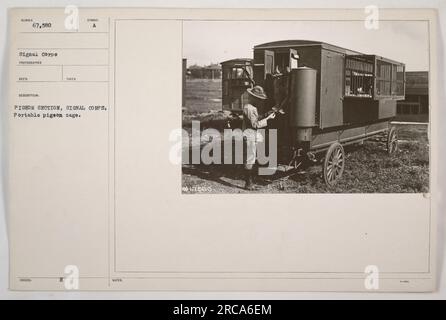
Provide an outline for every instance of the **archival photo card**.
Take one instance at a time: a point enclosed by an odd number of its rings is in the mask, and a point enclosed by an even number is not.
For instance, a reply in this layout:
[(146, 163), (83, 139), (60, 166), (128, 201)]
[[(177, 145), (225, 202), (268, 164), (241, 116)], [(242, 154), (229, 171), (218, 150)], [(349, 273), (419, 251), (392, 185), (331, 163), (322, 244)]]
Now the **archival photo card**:
[(388, 10), (372, 7), (367, 10), (215, 9), (84, 8), (71, 6), (58, 8), (18, 8), (9, 10), (9, 69), (8, 106), (3, 110), (7, 124), (7, 203), (11, 290), (283, 291), (427, 292), (436, 289), (436, 190), (437, 142), (436, 17), (434, 10)]
[(354, 20), (294, 21), (184, 21), (183, 26), (183, 97), (182, 120), (184, 132), (182, 193), (429, 193), (429, 26), (427, 21), (381, 21), (377, 23)]

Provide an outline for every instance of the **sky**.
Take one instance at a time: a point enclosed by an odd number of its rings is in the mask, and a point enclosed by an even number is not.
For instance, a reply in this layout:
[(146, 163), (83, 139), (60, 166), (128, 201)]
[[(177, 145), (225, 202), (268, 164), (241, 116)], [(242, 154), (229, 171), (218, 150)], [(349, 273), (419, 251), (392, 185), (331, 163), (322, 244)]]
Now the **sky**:
[(324, 42), (367, 54), (374, 54), (405, 63), (407, 71), (429, 71), (429, 48), (428, 23), (424, 21), (380, 21), (378, 30), (369, 30), (365, 28), (363, 21), (183, 21), (183, 58), (187, 58), (189, 66), (194, 64), (205, 65), (235, 58), (252, 58), (254, 46), (262, 43), (281, 40), (311, 40)]

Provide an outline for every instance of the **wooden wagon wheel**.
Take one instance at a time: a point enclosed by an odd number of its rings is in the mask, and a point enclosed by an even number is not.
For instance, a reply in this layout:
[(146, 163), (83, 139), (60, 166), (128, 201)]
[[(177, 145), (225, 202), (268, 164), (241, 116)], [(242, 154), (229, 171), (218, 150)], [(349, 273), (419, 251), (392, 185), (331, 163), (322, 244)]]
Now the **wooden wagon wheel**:
[(345, 155), (344, 150), (341, 144), (335, 141), (329, 148), (326, 154), (324, 164), (323, 170), (323, 174), (325, 182), (329, 187), (334, 186), (341, 177), (344, 170), (345, 159)]
[(387, 148), (388, 154), (392, 154), (395, 153), (398, 149), (398, 139), (396, 130), (393, 126), (388, 132), (387, 141)]

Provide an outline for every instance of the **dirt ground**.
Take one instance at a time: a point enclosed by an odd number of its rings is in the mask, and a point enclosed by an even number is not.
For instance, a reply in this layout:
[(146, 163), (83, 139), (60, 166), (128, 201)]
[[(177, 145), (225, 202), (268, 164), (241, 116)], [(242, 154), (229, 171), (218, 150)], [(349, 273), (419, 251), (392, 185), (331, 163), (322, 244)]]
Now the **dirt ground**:
[[(300, 172), (284, 177), (279, 173), (272, 176), (265, 176), (257, 177), (255, 181), (257, 187), (255, 191), (244, 191), (243, 168), (239, 165), (183, 165), (182, 185), (184, 193), (328, 193), (424, 193), (429, 191), (429, 147), (427, 131), (429, 126), (422, 124), (395, 124), (398, 132), (399, 142), (399, 150), (393, 155), (388, 155), (384, 143), (372, 140), (365, 141), (363, 145), (354, 145), (345, 147), (346, 158), (344, 174), (336, 186), (330, 188), (325, 185), (322, 175), (322, 166), (320, 161)], [(191, 120), (211, 120), (220, 118), (221, 103), (219, 99), (221, 94), (219, 81), (194, 81), (187, 82), (186, 109), (183, 113), (183, 123), (185, 127), (189, 126)]]

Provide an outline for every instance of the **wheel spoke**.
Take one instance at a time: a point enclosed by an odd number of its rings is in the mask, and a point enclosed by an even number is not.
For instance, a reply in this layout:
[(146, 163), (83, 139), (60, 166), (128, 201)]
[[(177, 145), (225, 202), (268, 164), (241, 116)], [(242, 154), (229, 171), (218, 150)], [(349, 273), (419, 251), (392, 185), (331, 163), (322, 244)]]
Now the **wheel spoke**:
[(336, 167), (334, 172), (334, 176), (337, 177), (339, 174), (339, 169), (340, 168)]
[(389, 133), (388, 136), (387, 147), (389, 155), (390, 154), (394, 153), (398, 148), (398, 139), (396, 130), (393, 128), (391, 128)]
[(339, 180), (342, 175), (344, 168), (344, 162), (345, 158), (344, 151), (342, 145), (337, 142), (332, 144), (327, 152), (324, 165), (324, 179), (328, 186), (332, 186), (336, 184), (337, 180)]
[(338, 160), (341, 156), (341, 151), (342, 150), (338, 149), (336, 151), (336, 157)]

